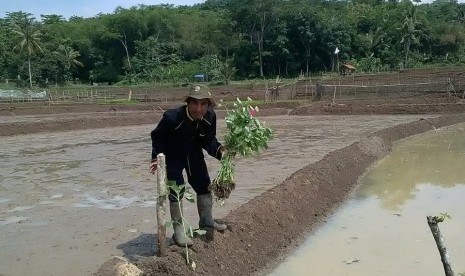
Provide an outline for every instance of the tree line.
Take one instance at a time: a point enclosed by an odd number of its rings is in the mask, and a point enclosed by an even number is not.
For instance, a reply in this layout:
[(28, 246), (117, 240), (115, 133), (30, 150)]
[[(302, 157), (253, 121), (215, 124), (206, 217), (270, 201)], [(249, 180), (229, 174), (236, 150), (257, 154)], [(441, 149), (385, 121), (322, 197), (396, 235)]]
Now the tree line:
[(5, 17), (0, 19), (0, 79), (4, 82), (9, 80), (23, 86), (61, 85), (70, 82), (86, 83), (105, 82), (132, 85), (144, 83), (174, 83), (191, 82), (194, 75), (202, 75), (209, 81), (224, 83), (234, 79), (249, 79), (279, 76), (294, 77), (320, 71), (336, 71), (339, 64), (349, 63), (361, 71), (407, 68), (436, 65), (459, 65), (465, 63), (465, 4), (454, 0), (439, 0), (425, 4), (408, 0), (209, 0), (203, 3), (191, 6), (155, 5), (139, 5), (128, 8), (117, 7), (112, 14), (102, 14), (89, 18), (73, 16), (68, 19), (56, 14), (42, 15), (37, 19), (30, 13), (19, 11), (7, 12)]

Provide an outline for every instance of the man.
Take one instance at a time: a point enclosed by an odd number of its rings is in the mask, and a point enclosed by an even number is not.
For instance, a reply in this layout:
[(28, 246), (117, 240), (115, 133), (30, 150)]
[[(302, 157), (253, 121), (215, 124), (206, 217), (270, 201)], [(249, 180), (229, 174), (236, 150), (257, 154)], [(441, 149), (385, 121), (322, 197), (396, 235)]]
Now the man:
[[(175, 181), (177, 185), (184, 185), (183, 170), (186, 170), (188, 181), (197, 195), (197, 205), (199, 216), (199, 228), (212, 228), (219, 231), (224, 231), (228, 226), (214, 221), (212, 215), (213, 198), (209, 188), (211, 182), (204, 157), (203, 150), (220, 161), (225, 148), (216, 139), (216, 115), (213, 109), (215, 102), (211, 94), (206, 86), (195, 85), (190, 88), (189, 93), (184, 99), (187, 104), (165, 112), (162, 118), (156, 127), (151, 133), (152, 145), (152, 160), (149, 172), (154, 173), (157, 168), (157, 155), (162, 152), (166, 158), (167, 180)], [(181, 224), (183, 210), (178, 203), (174, 192), (170, 191), (169, 199), (170, 203), (170, 211), (174, 229), (173, 240), (179, 246), (190, 246), (194, 243), (186, 234)]]

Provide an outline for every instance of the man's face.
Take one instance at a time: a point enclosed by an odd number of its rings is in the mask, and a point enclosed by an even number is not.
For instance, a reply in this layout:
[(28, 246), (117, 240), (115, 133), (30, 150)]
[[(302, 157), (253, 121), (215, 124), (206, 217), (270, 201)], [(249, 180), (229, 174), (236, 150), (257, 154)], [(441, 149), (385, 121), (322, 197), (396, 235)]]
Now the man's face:
[(191, 117), (195, 120), (199, 120), (206, 114), (209, 104), (209, 100), (207, 99), (200, 99), (190, 98), (187, 105), (188, 111)]

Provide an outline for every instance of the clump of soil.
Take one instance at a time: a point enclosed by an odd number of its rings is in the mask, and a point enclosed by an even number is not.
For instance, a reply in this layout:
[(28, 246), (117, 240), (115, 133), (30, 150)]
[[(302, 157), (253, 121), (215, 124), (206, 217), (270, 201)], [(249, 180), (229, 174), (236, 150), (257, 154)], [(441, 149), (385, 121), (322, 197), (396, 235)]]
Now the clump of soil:
[(235, 188), (237, 183), (233, 182), (225, 183), (220, 184), (216, 182), (216, 178), (212, 183), (209, 188), (209, 190), (213, 192), (214, 195), (217, 200), (223, 200), (229, 198), (229, 197), (231, 193)]

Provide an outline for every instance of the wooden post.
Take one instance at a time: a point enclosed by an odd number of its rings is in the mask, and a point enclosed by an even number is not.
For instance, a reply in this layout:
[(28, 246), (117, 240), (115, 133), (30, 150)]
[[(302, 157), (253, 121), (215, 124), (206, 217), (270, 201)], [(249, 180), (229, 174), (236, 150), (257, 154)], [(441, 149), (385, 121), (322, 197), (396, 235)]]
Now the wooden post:
[(442, 235), (438, 226), (438, 223), (443, 221), (443, 219), (439, 217), (435, 216), (427, 216), (427, 221), (433, 236), (436, 242), (441, 258), (446, 276), (453, 276), (455, 275), (453, 271), (452, 266), (449, 260), (449, 255), (446, 248), (444, 244), (444, 239)]
[(166, 204), (167, 200), (166, 177), (166, 173), (165, 158), (164, 154), (161, 153), (157, 155), (157, 190), (158, 194), (157, 207), (157, 218), (158, 240), (157, 244), (158, 246), (158, 256), (162, 257), (166, 255), (166, 246), (165, 242), (166, 236)]
[(338, 86), (334, 86), (334, 90), (332, 103), (334, 106), (335, 102), (336, 92), (337, 88), (336, 87)]

